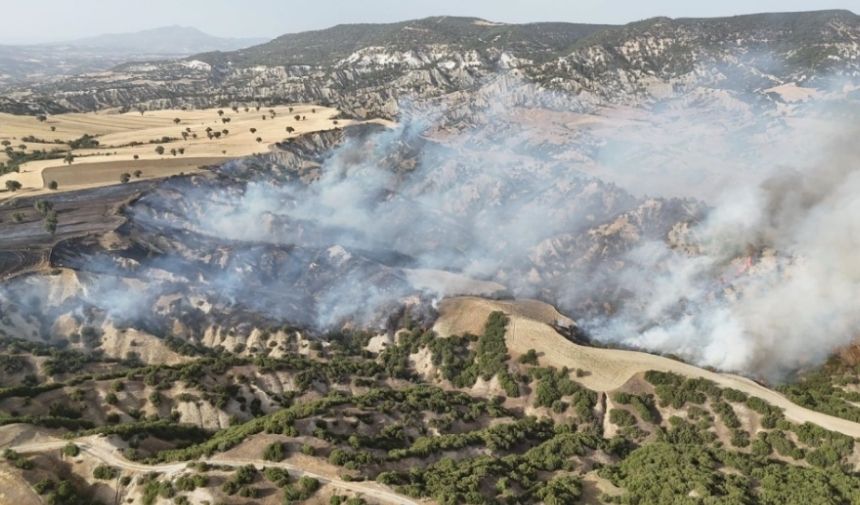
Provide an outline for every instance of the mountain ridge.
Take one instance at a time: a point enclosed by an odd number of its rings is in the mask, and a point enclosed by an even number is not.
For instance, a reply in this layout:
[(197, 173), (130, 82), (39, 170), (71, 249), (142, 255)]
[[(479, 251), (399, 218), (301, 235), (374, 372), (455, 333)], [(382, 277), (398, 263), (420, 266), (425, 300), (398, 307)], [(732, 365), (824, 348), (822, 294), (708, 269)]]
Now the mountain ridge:
[(397, 97), (422, 100), (435, 99), (456, 92), (475, 93), (485, 86), (519, 87), (525, 85), (574, 97), (582, 111), (614, 103), (641, 106), (660, 102), (668, 96), (705, 95), (729, 92), (731, 100), (759, 106), (774, 102), (763, 90), (790, 83), (826, 89), (833, 81), (860, 73), (860, 17), (848, 11), (831, 10), (793, 13), (757, 14), (719, 18), (652, 18), (620, 26), (561, 23), (498, 24), (477, 18), (435, 17), (394, 23), (341, 25), (322, 30), (283, 35), (268, 42), (231, 52), (202, 52), (182, 59), (123, 63), (97, 76), (81, 74), (15, 89), (0, 98), (0, 111), (35, 114), (94, 110), (111, 107), (166, 108), (224, 106), (233, 103), (282, 103), (313, 102), (333, 105), (356, 117), (393, 117), (398, 109)]

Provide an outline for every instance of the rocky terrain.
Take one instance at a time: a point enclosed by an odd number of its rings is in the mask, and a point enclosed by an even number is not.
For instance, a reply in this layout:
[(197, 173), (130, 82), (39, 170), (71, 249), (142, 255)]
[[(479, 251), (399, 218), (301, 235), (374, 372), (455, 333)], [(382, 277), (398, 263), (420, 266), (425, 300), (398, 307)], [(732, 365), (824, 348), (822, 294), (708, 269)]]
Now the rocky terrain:
[[(695, 101), (733, 101), (747, 108), (780, 98), (767, 90), (789, 83), (826, 90), (840, 83), (842, 78), (857, 75), (859, 20), (855, 14), (843, 10), (805, 13), (751, 15), (717, 19), (681, 19), (655, 18), (623, 26), (580, 25), (560, 23), (505, 25), (472, 18), (441, 17), (384, 25), (343, 25), (316, 32), (285, 35), (267, 43), (238, 51), (205, 53), (178, 60), (124, 64), (104, 72), (85, 74), (8, 93), (0, 105), (0, 110), (16, 112), (52, 112), (141, 105), (157, 108), (186, 105), (199, 107), (265, 99), (273, 103), (296, 102), (330, 103), (357, 116), (395, 116), (399, 102), (408, 97), (425, 100), (489, 85), (510, 87), (513, 77), (543, 89), (576, 93), (578, 109), (590, 110), (608, 103), (655, 104), (668, 96), (681, 95)], [(518, 100), (533, 100), (526, 86), (516, 95)]]

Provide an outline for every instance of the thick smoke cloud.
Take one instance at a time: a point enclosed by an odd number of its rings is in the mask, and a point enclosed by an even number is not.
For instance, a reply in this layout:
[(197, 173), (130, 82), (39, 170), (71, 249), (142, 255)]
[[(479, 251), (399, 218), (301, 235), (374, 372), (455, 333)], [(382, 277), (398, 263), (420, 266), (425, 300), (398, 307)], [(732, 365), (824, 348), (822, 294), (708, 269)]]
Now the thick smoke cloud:
[[(854, 306), (860, 292), (860, 266), (855, 253), (860, 239), (858, 155), (851, 139), (833, 144), (834, 123), (814, 108), (788, 115), (768, 112), (760, 119), (712, 104), (708, 107), (670, 104), (665, 110), (621, 118), (608, 114), (597, 124), (548, 146), (544, 136), (554, 125), (530, 125), (518, 110), (483, 109), (478, 126), (450, 134), (438, 122), (445, 114), (405, 116), (397, 128), (344, 144), (323, 162), (318, 179), (308, 184), (253, 180), (240, 191), (202, 198), (192, 225), (199, 232), (238, 241), (323, 248), (336, 263), (357, 254), (377, 260), (389, 274), (400, 275), (412, 268), (444, 270), (499, 283), (518, 296), (536, 296), (560, 305), (597, 340), (679, 355), (696, 363), (776, 379), (793, 370), (819, 363), (836, 348), (851, 342), (860, 326), (860, 315)], [(415, 294), (411, 284), (380, 285), (378, 270), (354, 268), (330, 282), (315, 300), (318, 326), (330, 326), (350, 317), (367, 322), (378, 308)], [(642, 221), (631, 237), (604, 231), (620, 218)], [(649, 197), (696, 197), (707, 202), (644, 199)], [(222, 285), (237, 284), (237, 277), (228, 273)]]
[(820, 363), (836, 348), (851, 343), (860, 329), (860, 316), (856, 305), (860, 291), (860, 260), (856, 254), (860, 241), (860, 153), (852, 129), (838, 141), (827, 144), (819, 163), (800, 169), (783, 168), (757, 186), (733, 188), (725, 192), (703, 222), (696, 226), (691, 238), (696, 254), (690, 254), (670, 248), (666, 243), (648, 242), (626, 254), (628, 266), (618, 273), (633, 293), (613, 316), (586, 322), (597, 338), (688, 357), (700, 364), (777, 378), (790, 371)]
[[(855, 255), (860, 237), (860, 155), (850, 134), (834, 144), (834, 131), (844, 128), (826, 109), (813, 106), (787, 108), (733, 103), (668, 101), (649, 111), (613, 109), (585, 117), (574, 103), (554, 111), (516, 107), (516, 91), (483, 98), (487, 106), (464, 110), (406, 111), (395, 129), (350, 138), (326, 155), (311, 182), (287, 171), (255, 170), (255, 160), (237, 162), (205, 185), (182, 187), (180, 199), (168, 200), (161, 191), (147, 196), (128, 210), (133, 225), (194, 241), (134, 267), (153, 280), (146, 289), (148, 303), (178, 285), (193, 285), (198, 293), (212, 293), (278, 320), (306, 317), (308, 323), (324, 330), (350, 320), (370, 325), (383, 309), (420, 295), (431, 297), (503, 289), (520, 297), (537, 297), (556, 304), (597, 340), (679, 356), (700, 364), (777, 380), (793, 370), (820, 363), (831, 351), (852, 341), (860, 327), (860, 313), (854, 307), (860, 293), (860, 262)], [(85, 300), (99, 306), (99, 293), (109, 293), (109, 313), (130, 311), (112, 282), (95, 281)], [(110, 271), (109, 260), (97, 257), (86, 266), (88, 271)]]

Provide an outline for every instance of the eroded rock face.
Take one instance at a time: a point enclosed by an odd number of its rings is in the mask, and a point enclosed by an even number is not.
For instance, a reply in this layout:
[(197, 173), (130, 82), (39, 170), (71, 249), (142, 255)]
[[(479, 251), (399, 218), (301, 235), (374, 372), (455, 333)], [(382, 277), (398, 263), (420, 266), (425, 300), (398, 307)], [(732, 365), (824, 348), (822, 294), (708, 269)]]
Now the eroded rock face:
[(91, 110), (106, 107), (203, 107), (228, 101), (305, 102), (329, 103), (356, 117), (394, 117), (403, 98), (426, 101), (486, 87), (507, 88), (521, 100), (534, 102), (532, 87), (576, 96), (579, 110), (591, 110), (608, 105), (653, 106), (670, 97), (734, 106), (740, 115), (762, 105), (771, 107), (792, 99), (778, 87), (791, 83), (824, 91), (858, 74), (860, 20), (847, 10), (705, 19), (680, 19), (656, 18), (617, 27), (555, 23), (495, 26), (464, 18), (432, 18), (385, 25), (338, 26), (328, 30), (284, 36), (265, 44), (238, 51), (198, 55), (182, 60), (124, 64), (107, 71), (72, 76), (16, 92), (0, 100), (0, 110), (30, 113)]

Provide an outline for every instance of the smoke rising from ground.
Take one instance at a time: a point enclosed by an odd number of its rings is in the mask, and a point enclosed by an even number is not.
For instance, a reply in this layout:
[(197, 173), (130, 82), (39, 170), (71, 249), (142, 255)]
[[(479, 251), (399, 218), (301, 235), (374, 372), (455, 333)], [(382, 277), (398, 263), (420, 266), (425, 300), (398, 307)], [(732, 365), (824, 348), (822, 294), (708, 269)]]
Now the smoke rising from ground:
[[(860, 313), (853, 307), (860, 294), (860, 262), (855, 255), (860, 241), (860, 153), (849, 135), (833, 143), (835, 123), (813, 107), (787, 114), (771, 109), (743, 114), (716, 104), (668, 103), (664, 109), (648, 111), (610, 110), (588, 119), (576, 113), (497, 106), (507, 100), (503, 96), (478, 113), (472, 126), (452, 128), (448, 112), (406, 113), (395, 129), (351, 137), (324, 157), (313, 181), (301, 181), (288, 168), (258, 169), (259, 160), (240, 161), (221, 170), (223, 177), (198, 186), (180, 186), (180, 198), (172, 200), (156, 190), (128, 210), (134, 225), (186, 241), (158, 258), (144, 260), (134, 269), (150, 280), (145, 308), (180, 285), (193, 286), (197, 293), (212, 293), (275, 319), (303, 322), (324, 330), (350, 320), (371, 325), (383, 310), (420, 294), (431, 297), (491, 290), (494, 284), (470, 285), (461, 278), (431, 273), (436, 269), (499, 284), (518, 297), (537, 297), (556, 304), (598, 340), (679, 356), (699, 364), (776, 379), (791, 371), (819, 363), (835, 349), (851, 342), (860, 327)], [(121, 289), (108, 282), (89, 289), (85, 300), (114, 314), (133, 311)], [(91, 258), (87, 270), (121, 274), (107, 258)], [(425, 280), (415, 283), (416, 270)]]
[[(318, 180), (306, 185), (251, 182), (240, 197), (202, 207), (200, 229), (231, 239), (345, 248), (340, 254), (363, 251), (395, 253), (402, 261), (388, 266), (446, 270), (501, 283), (518, 296), (537, 296), (560, 305), (599, 340), (678, 355), (702, 365), (777, 378), (790, 371), (820, 362), (837, 347), (851, 343), (860, 324), (853, 304), (860, 294), (860, 264), (855, 258), (859, 238), (857, 154), (851, 142), (825, 143), (833, 129), (813, 130), (756, 122), (735, 133), (702, 111), (692, 108), (657, 114), (616, 130), (595, 129), (588, 140), (598, 146), (595, 164), (566, 163), (544, 153), (536, 132), (517, 125), (515, 116), (493, 116), (479, 129), (460, 132), (457, 148), (423, 138), (435, 125), (423, 118), (406, 118), (397, 129), (344, 144), (323, 163)], [(319, 325), (335, 324), (344, 317), (372, 315), (374, 307), (409, 295), (407, 284), (388, 290), (373, 283), (374, 276), (357, 269), (329, 287), (320, 299)], [(691, 196), (708, 197), (708, 210), (691, 202), (680, 211), (661, 201), (663, 214), (647, 215), (648, 202), (640, 196)], [(625, 213), (645, 221), (633, 239), (599, 230)], [(600, 240), (618, 251), (598, 253), (591, 263), (578, 262)], [(667, 233), (677, 223), (687, 223), (687, 231), (671, 242)], [(518, 140), (514, 147), (491, 140), (501, 131)], [(556, 261), (547, 267), (546, 247), (556, 247)], [(624, 189), (600, 180), (617, 180)], [(805, 165), (786, 166), (790, 158)]]
[(627, 253), (628, 266), (619, 273), (634, 293), (614, 316), (587, 322), (597, 338), (686, 356), (703, 365), (773, 377), (822, 362), (835, 348), (849, 344), (857, 336), (860, 322), (855, 302), (860, 294), (860, 262), (856, 253), (860, 240), (860, 199), (860, 152), (850, 130), (842, 139), (828, 144), (819, 163), (800, 169), (783, 168), (756, 187), (728, 189), (691, 235), (697, 253), (689, 254), (670, 249), (665, 243), (648, 242)]

